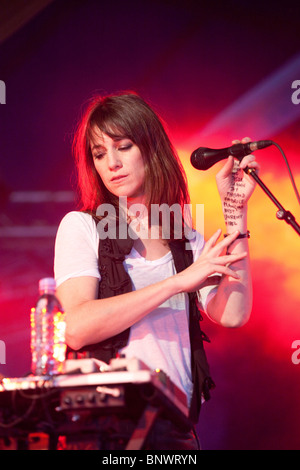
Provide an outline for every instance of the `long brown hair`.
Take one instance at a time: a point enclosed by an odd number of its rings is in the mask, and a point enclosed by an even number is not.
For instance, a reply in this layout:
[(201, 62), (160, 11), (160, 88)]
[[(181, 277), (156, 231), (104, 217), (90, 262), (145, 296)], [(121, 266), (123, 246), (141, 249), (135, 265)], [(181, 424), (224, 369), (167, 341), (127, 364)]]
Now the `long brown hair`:
[(160, 118), (146, 102), (133, 91), (119, 94), (104, 96), (97, 96), (91, 100), (78, 126), (73, 143), (73, 149), (77, 167), (78, 183), (81, 199), (81, 209), (88, 212), (95, 213), (98, 206), (102, 203), (118, 204), (117, 198), (106, 189), (95, 169), (90, 146), (91, 138), (95, 127), (112, 138), (122, 136), (130, 139), (138, 146), (144, 159), (145, 169), (145, 192), (148, 209), (154, 204), (166, 204), (170, 207), (174, 204), (180, 204), (183, 213), (184, 206), (190, 202), (185, 172), (178, 156), (168, 137)]

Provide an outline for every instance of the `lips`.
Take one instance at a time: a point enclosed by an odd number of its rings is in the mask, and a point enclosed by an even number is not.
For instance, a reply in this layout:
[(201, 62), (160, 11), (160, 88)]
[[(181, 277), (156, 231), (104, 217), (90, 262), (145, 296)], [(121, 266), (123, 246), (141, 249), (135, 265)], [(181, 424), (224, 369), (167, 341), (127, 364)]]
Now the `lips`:
[(111, 180), (111, 182), (117, 182), (121, 181), (129, 175), (117, 175), (119, 176), (114, 176)]

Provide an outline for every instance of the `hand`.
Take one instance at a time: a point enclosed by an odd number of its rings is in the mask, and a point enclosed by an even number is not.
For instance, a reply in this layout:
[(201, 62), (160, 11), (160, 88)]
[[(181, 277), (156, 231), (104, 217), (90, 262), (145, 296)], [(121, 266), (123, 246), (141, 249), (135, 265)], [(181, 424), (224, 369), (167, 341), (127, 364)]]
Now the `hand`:
[(247, 253), (246, 251), (237, 254), (227, 255), (222, 254), (233, 241), (234, 241), (240, 232), (236, 231), (217, 243), (217, 241), (221, 233), (221, 229), (219, 229), (206, 243), (204, 248), (199, 258), (190, 266), (181, 272), (175, 275), (175, 277), (179, 283), (180, 291), (183, 292), (192, 292), (198, 290), (203, 282), (212, 274), (220, 273), (227, 276), (230, 276), (236, 279), (240, 279), (239, 274), (230, 268), (229, 265), (246, 257)]
[[(256, 184), (254, 179), (243, 171), (246, 167), (253, 168), (258, 172), (261, 166), (256, 161), (254, 155), (245, 156), (240, 163), (231, 156), (227, 159), (226, 163), (216, 176), (217, 185), (220, 196), (223, 203), (227, 203), (232, 208), (236, 210), (242, 210), (250, 198), (255, 188)], [(245, 143), (252, 142), (250, 138), (246, 136), (241, 142)], [(232, 144), (238, 144), (240, 141), (236, 140)]]

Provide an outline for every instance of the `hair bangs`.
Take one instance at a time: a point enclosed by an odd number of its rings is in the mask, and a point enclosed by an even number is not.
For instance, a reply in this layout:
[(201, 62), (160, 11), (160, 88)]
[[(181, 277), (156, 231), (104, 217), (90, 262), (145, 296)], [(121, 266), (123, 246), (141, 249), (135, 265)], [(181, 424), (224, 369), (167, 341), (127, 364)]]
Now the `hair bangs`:
[(115, 139), (130, 138), (133, 142), (135, 141), (133, 133), (131, 127), (124, 116), (109, 107), (104, 105), (104, 106), (96, 108), (90, 117), (88, 124), (87, 135), (90, 142), (95, 135), (99, 136), (98, 131), (102, 134), (107, 134), (110, 138)]

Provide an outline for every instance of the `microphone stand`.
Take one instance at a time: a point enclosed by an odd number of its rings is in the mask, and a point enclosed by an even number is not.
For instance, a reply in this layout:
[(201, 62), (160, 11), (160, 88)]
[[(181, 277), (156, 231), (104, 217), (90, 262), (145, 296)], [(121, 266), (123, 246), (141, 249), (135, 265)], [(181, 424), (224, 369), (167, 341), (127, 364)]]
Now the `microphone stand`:
[(284, 220), (287, 224), (291, 225), (294, 230), (300, 235), (300, 226), (296, 221), (294, 216), (291, 212), (286, 210), (275, 197), (259, 177), (254, 169), (246, 167), (244, 170), (244, 172), (252, 177), (258, 184), (272, 201), (276, 205), (278, 209), (276, 216), (279, 220)]

